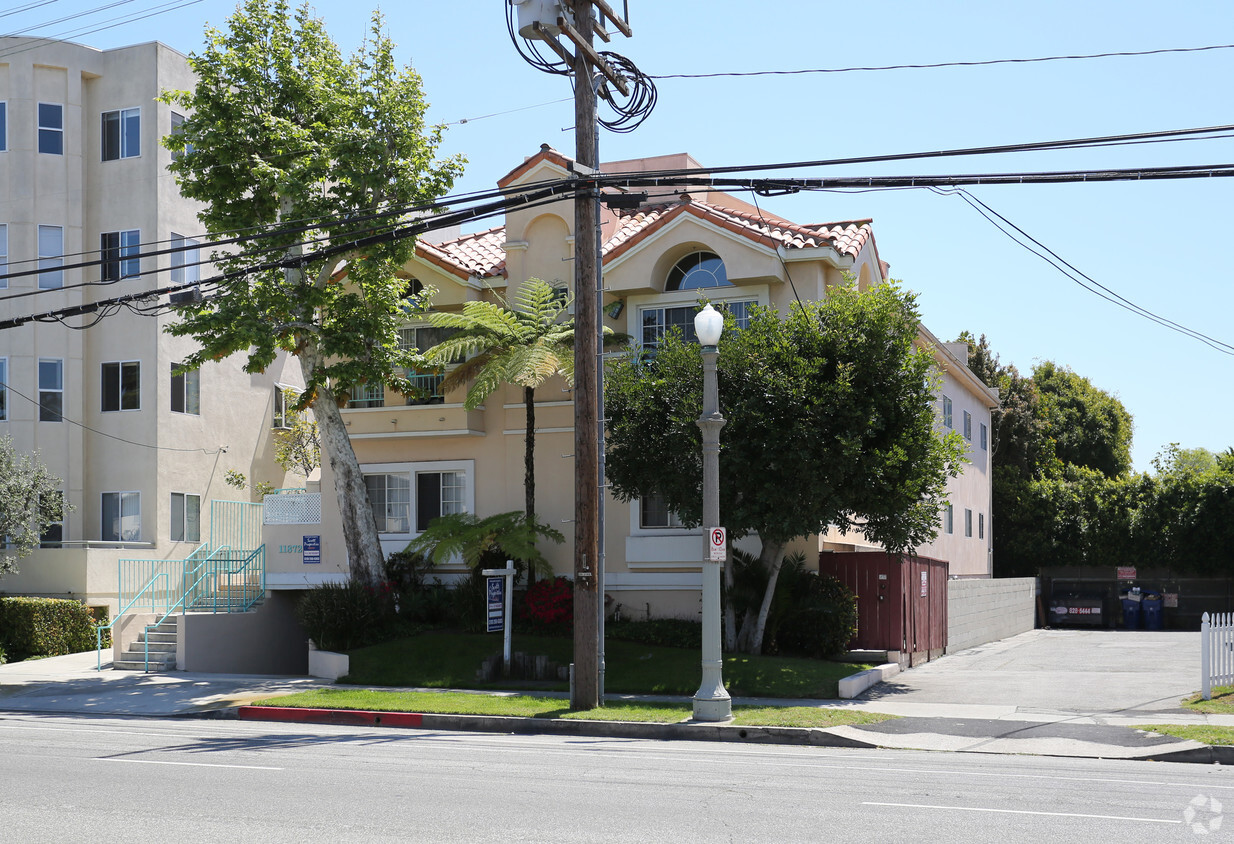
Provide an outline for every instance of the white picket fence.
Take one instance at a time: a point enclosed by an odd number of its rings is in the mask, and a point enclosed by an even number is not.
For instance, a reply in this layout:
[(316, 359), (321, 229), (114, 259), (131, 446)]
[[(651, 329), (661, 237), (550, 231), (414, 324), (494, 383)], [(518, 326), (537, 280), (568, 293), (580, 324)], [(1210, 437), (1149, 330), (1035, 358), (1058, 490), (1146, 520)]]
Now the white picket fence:
[(1234, 613), (1204, 613), (1202, 617), (1201, 630), (1201, 676), (1202, 695), (1205, 700), (1211, 699), (1212, 687), (1216, 685), (1234, 685)]

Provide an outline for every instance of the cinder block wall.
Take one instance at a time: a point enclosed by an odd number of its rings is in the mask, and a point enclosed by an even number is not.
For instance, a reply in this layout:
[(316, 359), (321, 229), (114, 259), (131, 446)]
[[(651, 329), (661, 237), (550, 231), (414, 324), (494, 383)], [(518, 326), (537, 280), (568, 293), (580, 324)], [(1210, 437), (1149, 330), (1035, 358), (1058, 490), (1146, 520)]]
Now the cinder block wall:
[(964, 579), (948, 581), (948, 642), (947, 649), (949, 653), (1016, 635), (1035, 628), (1036, 578), (1007, 578), (1003, 579)]

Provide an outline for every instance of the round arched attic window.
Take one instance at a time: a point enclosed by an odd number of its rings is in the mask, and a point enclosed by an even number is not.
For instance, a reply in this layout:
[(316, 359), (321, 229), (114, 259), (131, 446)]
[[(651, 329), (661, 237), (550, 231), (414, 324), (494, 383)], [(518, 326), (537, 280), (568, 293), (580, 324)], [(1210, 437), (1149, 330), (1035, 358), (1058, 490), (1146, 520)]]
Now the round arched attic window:
[(700, 251), (686, 256), (677, 262), (669, 272), (666, 280), (665, 291), (711, 288), (730, 285), (723, 261), (715, 253)]

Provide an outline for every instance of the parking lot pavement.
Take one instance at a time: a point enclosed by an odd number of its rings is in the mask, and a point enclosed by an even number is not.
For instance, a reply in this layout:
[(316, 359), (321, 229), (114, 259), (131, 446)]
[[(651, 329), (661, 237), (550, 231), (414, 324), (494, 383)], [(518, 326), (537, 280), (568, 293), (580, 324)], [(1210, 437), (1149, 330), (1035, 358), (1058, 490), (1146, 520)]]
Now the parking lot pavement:
[(885, 711), (922, 704), (976, 704), (1014, 707), (1019, 713), (1038, 711), (1137, 715), (1178, 711), (1182, 699), (1200, 688), (1200, 633), (1041, 629), (953, 654), (903, 672), (860, 696), (861, 701), (877, 701)]

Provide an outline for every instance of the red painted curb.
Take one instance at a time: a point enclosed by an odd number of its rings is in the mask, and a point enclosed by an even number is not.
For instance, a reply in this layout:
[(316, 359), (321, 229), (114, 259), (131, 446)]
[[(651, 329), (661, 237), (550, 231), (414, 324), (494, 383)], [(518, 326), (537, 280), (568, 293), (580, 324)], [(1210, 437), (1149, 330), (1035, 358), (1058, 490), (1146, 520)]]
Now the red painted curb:
[(237, 717), (242, 720), (349, 725), (418, 728), (422, 725), (423, 715), (419, 713), (382, 712), (261, 706), (240, 706), (237, 711)]

